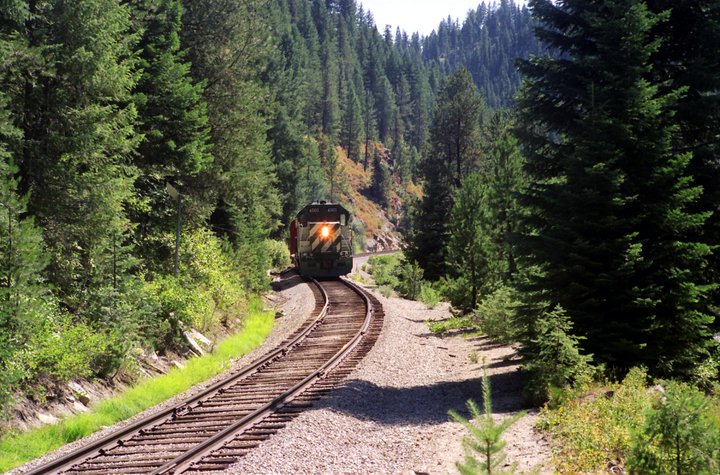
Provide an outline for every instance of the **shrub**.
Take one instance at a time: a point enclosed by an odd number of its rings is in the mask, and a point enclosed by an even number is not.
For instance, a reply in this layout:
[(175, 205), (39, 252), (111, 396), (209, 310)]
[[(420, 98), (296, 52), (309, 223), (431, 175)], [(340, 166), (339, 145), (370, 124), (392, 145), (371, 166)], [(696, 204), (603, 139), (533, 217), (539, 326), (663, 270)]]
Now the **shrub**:
[(647, 372), (641, 368), (632, 368), (621, 383), (579, 386), (564, 389), (559, 397), (552, 402), (560, 405), (555, 409), (544, 409), (541, 427), (551, 432), (555, 443), (554, 465), (558, 473), (595, 473), (607, 471), (608, 466), (623, 464), (632, 445), (632, 434), (642, 428), (645, 410), (650, 407), (652, 397), (647, 390)]
[(103, 356), (111, 343), (106, 334), (94, 330), (86, 324), (74, 321), (69, 314), (59, 313), (45, 321), (42, 329), (33, 337), (26, 351), (21, 354), (19, 363), (23, 365), (27, 371), (26, 376), (33, 377), (40, 375), (47, 375), (60, 382), (65, 382), (75, 378), (80, 378), (92, 375), (96, 371), (95, 361)]
[(373, 256), (368, 259), (368, 263), (370, 267), (369, 271), (378, 286), (389, 286), (393, 288), (398, 288), (399, 280), (397, 275), (400, 259), (394, 255), (382, 255), (380, 256)]
[(398, 276), (399, 280), (398, 287), (398, 291), (402, 296), (413, 300), (417, 299), (420, 293), (423, 275), (423, 270), (417, 262), (403, 260), (398, 271)]
[(571, 334), (572, 324), (564, 309), (557, 305), (552, 311), (544, 313), (536, 322), (536, 334), (532, 341), (532, 347), (526, 356), (527, 362), (524, 368), (531, 374), (526, 389), (528, 396), (534, 401), (539, 402), (547, 400), (552, 387), (559, 388), (572, 384), (576, 380), (589, 377), (592, 370), (590, 363), (592, 356), (580, 354), (579, 343), (581, 338)]
[(452, 317), (445, 320), (433, 322), (429, 323), (429, 330), (433, 333), (438, 334), (442, 336), (451, 331), (457, 330), (466, 331), (471, 331), (475, 329), (474, 323), (468, 317)]
[(386, 298), (390, 298), (392, 296), (393, 292), (392, 288), (390, 286), (384, 285), (386, 286), (381, 286), (379, 290), (381, 295)]
[(481, 331), (490, 337), (504, 343), (509, 343), (517, 340), (518, 335), (518, 331), (516, 327), (516, 310), (519, 304), (510, 288), (502, 286), (481, 300), (473, 314), (473, 320)]
[(276, 271), (280, 271), (290, 266), (291, 262), (290, 253), (287, 244), (281, 241), (271, 240), (266, 240), (265, 245), (268, 254), (270, 258), (271, 268)]
[(420, 288), (418, 299), (429, 309), (434, 308), (440, 301), (440, 297), (439, 293), (435, 290), (431, 284), (426, 282), (422, 282)]
[(720, 474), (720, 421), (711, 414), (709, 398), (697, 390), (683, 383), (669, 381), (661, 383), (664, 390), (657, 392), (653, 406), (648, 410), (642, 431), (638, 431), (633, 439), (633, 446), (629, 462), (629, 467), (632, 472), (650, 474)]

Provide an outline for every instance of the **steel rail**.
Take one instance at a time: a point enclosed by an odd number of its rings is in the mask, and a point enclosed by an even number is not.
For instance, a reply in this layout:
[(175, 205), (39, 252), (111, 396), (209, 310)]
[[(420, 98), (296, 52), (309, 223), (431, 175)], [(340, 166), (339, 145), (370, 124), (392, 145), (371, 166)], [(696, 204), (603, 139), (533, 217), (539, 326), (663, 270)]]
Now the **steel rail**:
[[(372, 303), (364, 291), (354, 284), (343, 278), (342, 282), (364, 299), (367, 307), (365, 319), (361, 328), (353, 337), (322, 366), (295, 385), (269, 402), (207, 440), (197, 445), (176, 458), (168, 462), (151, 473), (153, 475), (181, 474), (202, 458), (236, 438), (239, 434), (267, 417), (301, 394), (332, 370), (348, 355), (354, 350), (368, 331), (373, 315), (373, 308)], [(312, 280), (318, 285), (317, 280)]]
[(92, 443), (83, 446), (63, 456), (35, 468), (25, 473), (25, 475), (41, 475), (58, 474), (95, 455), (104, 455), (105, 451), (120, 445), (122, 440), (136, 435), (149, 428), (157, 425), (179, 413), (186, 411), (189, 407), (213, 396), (224, 389), (249, 376), (278, 358), (284, 356), (294, 347), (307, 337), (323, 321), (327, 314), (330, 302), (326, 291), (318, 282), (313, 279), (313, 283), (318, 287), (324, 300), (324, 304), (315, 321), (289, 342), (253, 362), (239, 372), (214, 384), (208, 388), (174, 406), (143, 418), (117, 431), (111, 433)]

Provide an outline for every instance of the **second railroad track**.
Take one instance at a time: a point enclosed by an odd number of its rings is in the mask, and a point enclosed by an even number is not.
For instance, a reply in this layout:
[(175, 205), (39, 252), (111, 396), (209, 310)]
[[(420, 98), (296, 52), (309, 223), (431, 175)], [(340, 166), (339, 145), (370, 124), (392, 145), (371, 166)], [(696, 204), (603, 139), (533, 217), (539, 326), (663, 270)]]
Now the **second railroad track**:
[(168, 474), (212, 472), (223, 470), (275, 433), (346, 377), (374, 344), (381, 330), (384, 316), (380, 303), (369, 293), (346, 279), (313, 282), (316, 302), (315, 316), (304, 324), (279, 347), (241, 371), (232, 375), (170, 409), (161, 411), (32, 470), (28, 474), (48, 474), (63, 473), (80, 475), (129, 474)]

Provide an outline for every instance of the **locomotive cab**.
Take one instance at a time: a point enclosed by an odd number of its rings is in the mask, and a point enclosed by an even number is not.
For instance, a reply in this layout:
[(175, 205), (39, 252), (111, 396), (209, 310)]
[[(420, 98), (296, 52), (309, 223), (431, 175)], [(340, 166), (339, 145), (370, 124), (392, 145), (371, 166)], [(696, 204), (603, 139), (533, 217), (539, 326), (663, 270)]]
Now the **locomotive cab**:
[(290, 250), (293, 260), (301, 275), (313, 277), (330, 277), (343, 275), (351, 273), (353, 262), (352, 231), (350, 227), (351, 217), (350, 213), (340, 205), (322, 201), (308, 205), (302, 209), (290, 225)]

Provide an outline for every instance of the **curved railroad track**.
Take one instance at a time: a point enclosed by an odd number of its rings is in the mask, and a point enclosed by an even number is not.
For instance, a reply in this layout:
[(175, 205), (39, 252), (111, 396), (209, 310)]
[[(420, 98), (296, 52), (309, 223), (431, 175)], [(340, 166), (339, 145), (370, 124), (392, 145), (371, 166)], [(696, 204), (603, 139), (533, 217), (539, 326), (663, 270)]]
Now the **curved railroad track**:
[(62, 473), (84, 475), (119, 474), (164, 474), (197, 473), (223, 470), (282, 428), (291, 420), (344, 379), (375, 343), (382, 327), (384, 313), (378, 300), (358, 286), (344, 279), (327, 281), (313, 281), (316, 301), (315, 318), (311, 318), (279, 347), (241, 371), (221, 381), (174, 407), (152, 415), (27, 473), (32, 475)]

